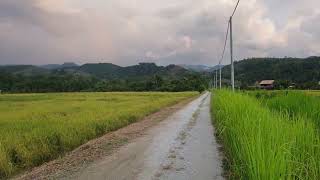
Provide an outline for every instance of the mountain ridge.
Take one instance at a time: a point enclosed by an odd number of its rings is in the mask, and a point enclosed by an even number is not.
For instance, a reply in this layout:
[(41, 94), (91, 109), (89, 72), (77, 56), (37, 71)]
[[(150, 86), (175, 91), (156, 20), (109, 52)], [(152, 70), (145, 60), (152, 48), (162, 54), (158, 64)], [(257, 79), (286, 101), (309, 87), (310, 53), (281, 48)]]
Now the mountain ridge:
[(78, 67), (79, 65), (73, 62), (66, 62), (62, 64), (52, 64), (40, 65), (39, 67), (51, 70), (56, 69), (67, 68), (74, 67)]
[(148, 76), (156, 75), (167, 76), (173, 76), (182, 74), (191, 73), (190, 71), (186, 69), (176, 65), (158, 66), (154, 63), (140, 63), (136, 65), (127, 66), (123, 67), (112, 63), (87, 63), (79, 66), (79, 65), (72, 63), (65, 63), (61, 65), (57, 64), (50, 64), (41, 66), (29, 65), (8, 65), (0, 66), (0, 71), (3, 72), (22, 75), (30, 76), (34, 75), (62, 73), (77, 74), (83, 74), (95, 76), (95, 77), (105, 79), (118, 79), (129, 78), (127, 79), (136, 78), (142, 78)]
[[(89, 63), (79, 66), (66, 67), (51, 70), (32, 65), (24, 66), (0, 66), (0, 87), (3, 92), (27, 93), (44, 92), (74, 92), (85, 91), (92, 92), (97, 91), (101, 92), (110, 91), (186, 91), (198, 91), (202, 92), (208, 85), (207, 81), (202, 74), (190, 71), (176, 65), (158, 66), (154, 63), (141, 63), (131, 66), (123, 67), (109, 63)], [(29, 73), (37, 71), (39, 73)]]

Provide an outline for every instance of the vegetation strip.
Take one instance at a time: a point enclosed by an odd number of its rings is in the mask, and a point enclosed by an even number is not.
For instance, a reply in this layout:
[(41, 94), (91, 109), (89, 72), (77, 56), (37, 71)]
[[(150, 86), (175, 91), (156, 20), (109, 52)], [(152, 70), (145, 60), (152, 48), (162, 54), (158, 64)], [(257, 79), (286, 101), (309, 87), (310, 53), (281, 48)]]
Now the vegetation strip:
[(314, 122), (307, 119), (303, 116), (297, 116), (293, 117), (288, 113), (281, 111), (273, 111), (253, 97), (242, 93), (233, 93), (226, 90), (221, 90), (214, 93), (212, 100), (212, 110), (219, 135), (223, 141), (225, 152), (229, 160), (230, 171), (232, 172), (231, 179), (320, 179), (320, 137)]
[(190, 92), (184, 93), (74, 93), (52, 94), (4, 95), (0, 96), (0, 177), (7, 177), (21, 170), (39, 165), (69, 151), (93, 138), (100, 136), (105, 133), (118, 129), (136, 121), (147, 115), (152, 113), (166, 106), (172, 105), (182, 100), (195, 96), (198, 93)]

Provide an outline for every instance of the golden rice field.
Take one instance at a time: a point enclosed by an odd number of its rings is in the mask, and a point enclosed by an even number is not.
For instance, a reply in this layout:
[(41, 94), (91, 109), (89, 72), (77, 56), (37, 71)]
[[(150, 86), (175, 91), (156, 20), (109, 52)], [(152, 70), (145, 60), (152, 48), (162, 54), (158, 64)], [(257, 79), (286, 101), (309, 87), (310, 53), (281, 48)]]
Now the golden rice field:
[(320, 90), (305, 90), (304, 92), (308, 95), (316, 96), (320, 96)]
[(137, 93), (129, 92), (127, 93), (67, 93), (33, 94), (20, 94), (0, 95), (0, 178), (11, 176), (21, 170), (39, 165), (75, 148), (80, 145), (107, 132), (113, 131), (136, 121), (147, 115), (156, 111), (166, 106), (172, 105), (180, 101), (198, 95), (194, 92), (174, 93)]

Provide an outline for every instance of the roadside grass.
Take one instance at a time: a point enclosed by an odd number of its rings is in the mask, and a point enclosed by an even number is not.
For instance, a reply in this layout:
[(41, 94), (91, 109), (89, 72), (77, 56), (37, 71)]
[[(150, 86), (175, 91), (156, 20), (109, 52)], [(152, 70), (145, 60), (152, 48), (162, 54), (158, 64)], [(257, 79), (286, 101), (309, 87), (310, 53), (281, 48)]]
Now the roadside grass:
[(138, 120), (147, 115), (157, 111), (166, 106), (172, 105), (180, 101), (198, 95), (194, 92), (186, 92), (182, 93), (61, 93), (39, 94), (22, 94), (0, 95), (0, 179), (11, 176), (22, 170), (36, 166), (58, 157), (82, 144), (107, 132), (113, 131), (125, 126)]
[(304, 118), (303, 116), (290, 116), (290, 114), (282, 111), (274, 111), (263, 105), (255, 98), (244, 93), (233, 93), (226, 90), (214, 91), (212, 99), (212, 110), (214, 122), (217, 128), (218, 135), (223, 141), (225, 153), (227, 157), (232, 174), (231, 179), (251, 179), (258, 180), (281, 179), (320, 179), (320, 137), (313, 122)]

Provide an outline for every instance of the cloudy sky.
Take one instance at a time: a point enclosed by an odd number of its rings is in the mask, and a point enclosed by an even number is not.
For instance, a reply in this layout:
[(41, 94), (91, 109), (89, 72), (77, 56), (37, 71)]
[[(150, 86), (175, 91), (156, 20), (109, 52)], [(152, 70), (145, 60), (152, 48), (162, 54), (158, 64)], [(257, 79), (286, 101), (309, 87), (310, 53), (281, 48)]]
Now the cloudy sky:
[[(59, 63), (72, 61), (77, 63), (96, 62), (110, 62), (121, 65), (129, 65), (141, 62), (155, 62), (160, 65), (173, 64), (199, 64), (216, 65), (221, 53), (228, 19), (237, 0), (89, 0), (0, 0), (0, 64), (36, 64)], [(242, 0), (234, 18), (234, 38), (235, 58), (239, 60), (248, 57), (260, 57), (264, 56), (279, 57), (287, 56), (300, 57), (320, 55), (320, 0)], [(229, 56), (225, 56), (224, 64), (229, 63)]]

